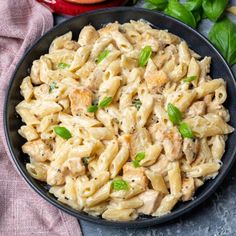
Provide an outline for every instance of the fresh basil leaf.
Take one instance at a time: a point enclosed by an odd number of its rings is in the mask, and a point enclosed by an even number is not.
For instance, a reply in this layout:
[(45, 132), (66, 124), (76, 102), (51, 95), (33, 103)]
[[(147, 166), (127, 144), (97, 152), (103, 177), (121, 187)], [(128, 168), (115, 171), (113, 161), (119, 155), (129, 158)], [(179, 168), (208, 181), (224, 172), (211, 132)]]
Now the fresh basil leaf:
[(169, 119), (174, 125), (177, 125), (181, 122), (182, 118), (182, 114), (179, 109), (175, 106), (173, 104), (169, 103), (167, 107), (167, 111)]
[(132, 103), (136, 108), (138, 110), (139, 110), (142, 104), (143, 103), (139, 100), (141, 99), (134, 99)]
[[(156, 7), (153, 9), (157, 10), (161, 10), (161, 11), (165, 9), (168, 3), (168, 1), (166, 0), (145, 0), (146, 3), (151, 4), (150, 6)], [(149, 7), (148, 9), (150, 9)]]
[(228, 4), (229, 1), (227, 0), (203, 0), (202, 6), (205, 14), (209, 19), (213, 21), (217, 21), (220, 16), (221, 16), (225, 9)]
[(195, 19), (197, 25), (202, 19), (202, 12), (203, 14), (202, 8), (198, 10), (193, 10), (192, 13)]
[(187, 0), (184, 4), (185, 7), (190, 11), (192, 11), (200, 9), (202, 6), (202, 0)]
[(145, 67), (148, 62), (148, 61), (152, 54), (152, 48), (149, 46), (145, 46), (141, 51), (139, 57), (139, 66), (144, 67)]
[(49, 89), (49, 93), (53, 92), (51, 91), (58, 88), (56, 81), (54, 81), (50, 84)]
[(54, 129), (55, 133), (61, 137), (66, 140), (70, 139), (72, 136), (70, 132), (67, 128), (59, 126), (58, 126), (54, 127)]
[(89, 162), (89, 157), (84, 157), (83, 156), (82, 161), (84, 165), (84, 166), (88, 166)]
[(110, 51), (106, 49), (107, 50), (105, 50), (99, 54), (97, 59), (96, 60), (96, 61), (98, 64), (106, 58), (110, 52)]
[(69, 64), (62, 62), (58, 64), (58, 68), (63, 69), (68, 68), (71, 66)]
[(129, 188), (128, 182), (125, 181), (121, 179), (116, 179), (114, 180), (113, 180), (111, 185), (112, 189), (119, 191), (120, 190), (128, 190)]
[(135, 168), (140, 167), (140, 161), (144, 159), (145, 157), (145, 152), (141, 152), (137, 153), (133, 161), (133, 165)]
[(196, 80), (197, 77), (195, 76), (189, 76), (191, 77), (186, 77), (188, 78), (184, 79), (184, 82), (189, 83), (195, 80)]
[(88, 112), (92, 113), (97, 111), (98, 110), (98, 106), (96, 105), (91, 105), (91, 106), (87, 108), (87, 112)]
[(170, 0), (167, 7), (165, 11), (166, 14), (178, 19), (183, 22), (194, 28), (196, 28), (196, 22), (194, 17), (192, 13), (186, 7), (176, 0)]
[(216, 46), (223, 55), (230, 65), (236, 64), (236, 24), (232, 23), (229, 19), (225, 18), (224, 19), (218, 22), (216, 22), (210, 31), (208, 36), (209, 36), (210, 41)]
[(194, 138), (193, 132), (192, 131), (188, 124), (183, 122), (183, 123), (180, 124), (178, 128), (179, 130), (179, 131), (184, 138)]
[(151, 10), (158, 10), (157, 6), (154, 5), (148, 2), (145, 2), (144, 7), (145, 8)]
[(112, 97), (106, 97), (99, 103), (98, 107), (101, 108), (103, 108), (109, 106), (110, 105), (112, 101)]

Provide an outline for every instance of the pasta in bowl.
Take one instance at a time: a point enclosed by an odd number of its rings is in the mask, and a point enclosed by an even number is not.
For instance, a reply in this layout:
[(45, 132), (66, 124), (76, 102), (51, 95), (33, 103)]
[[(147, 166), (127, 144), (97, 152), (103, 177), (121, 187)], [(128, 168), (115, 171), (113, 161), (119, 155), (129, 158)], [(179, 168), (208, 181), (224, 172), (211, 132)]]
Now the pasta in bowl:
[(27, 170), (33, 178), (47, 183), (50, 187), (50, 192), (61, 202), (77, 210), (113, 221), (127, 221), (136, 219), (140, 215), (162, 216), (169, 213), (178, 201), (189, 201), (193, 199), (195, 191), (209, 178), (214, 178), (220, 170), (222, 157), (224, 153), (227, 134), (233, 132), (234, 128), (227, 124), (230, 118), (229, 112), (222, 106), (227, 96), (225, 81), (220, 78), (211, 78), (209, 74), (211, 57), (202, 57), (188, 47), (187, 43), (168, 31), (153, 29), (146, 21), (132, 21), (123, 24), (111, 23), (98, 30), (91, 25), (85, 26), (81, 31), (77, 42), (71, 39), (73, 33), (69, 32), (55, 39), (49, 48), (49, 52), (33, 62), (30, 75), (23, 79), (21, 86), (21, 93), (24, 98), (15, 108), (24, 123), (18, 131), (27, 141), (21, 148), (31, 159), (26, 165)]

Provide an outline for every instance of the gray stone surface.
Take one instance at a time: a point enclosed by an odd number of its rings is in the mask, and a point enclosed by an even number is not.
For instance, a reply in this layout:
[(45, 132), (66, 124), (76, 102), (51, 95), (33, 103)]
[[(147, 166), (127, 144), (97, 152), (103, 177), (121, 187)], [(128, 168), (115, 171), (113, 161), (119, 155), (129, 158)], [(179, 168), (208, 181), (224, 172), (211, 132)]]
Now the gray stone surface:
[[(160, 226), (138, 229), (114, 228), (90, 223), (84, 221), (80, 221), (83, 232), (85, 236), (161, 236), (173, 236), (171, 235), (180, 236), (236, 236), (236, 165), (234, 165), (231, 171), (218, 190), (204, 203), (190, 213), (172, 222), (164, 224)], [(204, 20), (198, 28), (199, 31), (206, 36), (212, 24), (209, 20)], [(55, 22), (58, 23), (66, 19), (66, 17), (60, 16), (55, 16)], [(231, 15), (229, 17), (236, 23), (236, 17)], [(231, 5), (236, 5), (236, 0), (230, 1)], [(143, 6), (143, 0), (139, 1), (138, 6)], [(236, 65), (232, 68), (235, 75), (236, 75)]]

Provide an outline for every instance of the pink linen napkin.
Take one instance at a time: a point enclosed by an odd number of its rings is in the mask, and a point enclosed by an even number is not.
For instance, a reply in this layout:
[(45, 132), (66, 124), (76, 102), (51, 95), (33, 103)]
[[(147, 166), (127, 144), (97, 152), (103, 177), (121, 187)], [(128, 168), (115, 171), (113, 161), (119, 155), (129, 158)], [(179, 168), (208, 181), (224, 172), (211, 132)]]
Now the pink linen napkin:
[(15, 68), (17, 63), (28, 46), (53, 26), (53, 20), (52, 15), (49, 10), (33, 0), (0, 0), (0, 122), (1, 126), (0, 133), (3, 142), (0, 142), (0, 235), (9, 236), (27, 236), (31, 235), (56, 236), (81, 236), (82, 234), (76, 218), (72, 217), (46, 202), (45, 200), (35, 193), (19, 175), (11, 162), (11, 157), (7, 148), (6, 142), (3, 129), (3, 104), (6, 90), (11, 76)]

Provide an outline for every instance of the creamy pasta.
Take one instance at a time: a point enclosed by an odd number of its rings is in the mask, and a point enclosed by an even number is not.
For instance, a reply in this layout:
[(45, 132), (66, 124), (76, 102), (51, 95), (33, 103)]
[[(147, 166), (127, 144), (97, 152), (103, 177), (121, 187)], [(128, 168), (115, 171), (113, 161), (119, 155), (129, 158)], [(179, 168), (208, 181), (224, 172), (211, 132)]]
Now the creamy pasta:
[(33, 62), (30, 75), (23, 79), (20, 88), (24, 100), (16, 106), (16, 111), (21, 117), (24, 124), (19, 128), (19, 134), (28, 141), (22, 146), (23, 152), (29, 156), (30, 160), (26, 167), (31, 176), (50, 185), (50, 193), (63, 203), (75, 209), (113, 221), (127, 221), (136, 219), (140, 214), (159, 216), (169, 213), (179, 201), (192, 201), (195, 192), (207, 179), (215, 177), (219, 172), (228, 134), (235, 130), (227, 123), (231, 117), (223, 104), (227, 96), (225, 81), (221, 78), (211, 78), (209, 74), (211, 57), (203, 58), (191, 50), (185, 41), (165, 30), (154, 29), (144, 21), (131, 21), (125, 24), (111, 23), (98, 30), (89, 24), (81, 30), (78, 41), (72, 40), (72, 31), (54, 39), (49, 48), (49, 52)]

